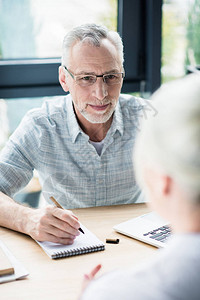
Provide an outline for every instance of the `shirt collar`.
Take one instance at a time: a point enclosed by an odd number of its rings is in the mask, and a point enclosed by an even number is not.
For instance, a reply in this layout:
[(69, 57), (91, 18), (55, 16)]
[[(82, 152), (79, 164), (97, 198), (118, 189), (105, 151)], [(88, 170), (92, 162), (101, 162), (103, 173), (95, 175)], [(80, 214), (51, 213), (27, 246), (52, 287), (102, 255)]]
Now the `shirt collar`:
[(121, 135), (123, 135), (124, 129), (124, 125), (122, 112), (119, 100), (118, 103), (117, 103), (113, 117), (113, 119), (111, 127), (111, 133), (112, 135), (118, 130)]
[(68, 121), (69, 129), (69, 134), (71, 135), (72, 141), (74, 144), (75, 142), (77, 137), (82, 131), (77, 121), (73, 106), (71, 95), (70, 94), (66, 96), (66, 103), (67, 109), (69, 116), (69, 123)]
[[(66, 96), (66, 102), (67, 110), (69, 113), (69, 128), (70, 134), (72, 138), (72, 141), (74, 144), (79, 134), (83, 132), (80, 127), (77, 121), (74, 111), (71, 95), (70, 94)], [(110, 130), (111, 135), (112, 135), (118, 130), (121, 135), (123, 135), (124, 129), (123, 118), (121, 109), (119, 101), (118, 102), (114, 112), (113, 119)]]

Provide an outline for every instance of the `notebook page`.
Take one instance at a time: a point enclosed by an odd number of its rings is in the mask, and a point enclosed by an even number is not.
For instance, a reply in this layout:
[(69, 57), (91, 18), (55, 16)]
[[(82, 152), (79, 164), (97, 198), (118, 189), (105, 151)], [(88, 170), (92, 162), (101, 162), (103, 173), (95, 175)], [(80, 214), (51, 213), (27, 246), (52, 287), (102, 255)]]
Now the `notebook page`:
[(79, 249), (85, 247), (93, 247), (104, 246), (103, 242), (100, 240), (90, 231), (84, 226), (81, 223), (81, 228), (82, 228), (85, 234), (79, 233), (81, 234), (77, 237), (72, 245), (64, 245), (56, 243), (49, 242), (45, 241), (46, 242), (40, 242), (36, 241), (51, 258), (55, 253), (62, 252)]

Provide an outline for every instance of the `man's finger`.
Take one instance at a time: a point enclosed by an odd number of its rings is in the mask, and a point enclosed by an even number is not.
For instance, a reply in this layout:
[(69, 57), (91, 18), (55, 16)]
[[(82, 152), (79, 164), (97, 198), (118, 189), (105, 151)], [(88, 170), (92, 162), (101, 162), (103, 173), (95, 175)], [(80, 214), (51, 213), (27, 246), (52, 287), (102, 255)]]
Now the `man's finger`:
[(67, 238), (59, 237), (49, 233), (43, 233), (42, 237), (39, 237), (38, 239), (40, 242), (45, 241), (53, 242), (54, 243), (58, 243), (62, 244), (69, 245), (73, 244), (74, 240), (73, 238)]
[(76, 218), (74, 218), (74, 216), (71, 211), (67, 210), (59, 209), (61, 208), (55, 208), (55, 206), (51, 212), (53, 215), (54, 216), (63, 221), (66, 222), (72, 227), (77, 230), (80, 228), (80, 224)]
[(46, 227), (46, 232), (53, 235), (58, 237), (59, 238), (67, 238), (74, 239), (80, 234), (79, 231), (76, 235), (76, 233), (74, 234), (62, 229), (57, 227), (53, 225), (50, 225), (50, 227), (49, 225), (47, 229)]
[(49, 224), (47, 224), (52, 226), (52, 227), (67, 233), (74, 236), (77, 236), (81, 233), (78, 230), (78, 229), (73, 228), (69, 223), (60, 219), (57, 219), (59, 218), (53, 216), (53, 218), (51, 218)]

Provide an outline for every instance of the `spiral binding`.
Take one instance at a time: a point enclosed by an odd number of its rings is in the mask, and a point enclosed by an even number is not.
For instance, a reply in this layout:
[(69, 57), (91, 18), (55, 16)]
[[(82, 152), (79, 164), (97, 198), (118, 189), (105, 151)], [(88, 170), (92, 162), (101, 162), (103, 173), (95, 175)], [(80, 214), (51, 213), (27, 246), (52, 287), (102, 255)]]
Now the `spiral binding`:
[(98, 245), (86, 247), (82, 247), (75, 249), (68, 250), (55, 252), (52, 256), (53, 259), (65, 257), (68, 257), (78, 255), (85, 254), (98, 251), (101, 251), (105, 249), (105, 245), (100, 244)]

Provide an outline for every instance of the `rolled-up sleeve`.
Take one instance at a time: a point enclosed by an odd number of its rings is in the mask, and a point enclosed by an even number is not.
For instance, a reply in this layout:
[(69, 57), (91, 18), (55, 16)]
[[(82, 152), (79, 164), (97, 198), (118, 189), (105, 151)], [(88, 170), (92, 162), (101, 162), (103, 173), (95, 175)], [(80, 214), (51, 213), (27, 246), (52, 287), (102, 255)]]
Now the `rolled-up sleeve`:
[(35, 125), (34, 127), (33, 121), (29, 118), (28, 114), (22, 121), (18, 128), (11, 136), (6, 145), (0, 154), (0, 191), (11, 197), (17, 192), (28, 184), (33, 175), (35, 157), (36, 149), (38, 149), (38, 127), (37, 130)]

